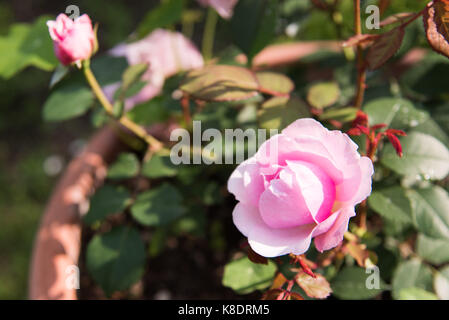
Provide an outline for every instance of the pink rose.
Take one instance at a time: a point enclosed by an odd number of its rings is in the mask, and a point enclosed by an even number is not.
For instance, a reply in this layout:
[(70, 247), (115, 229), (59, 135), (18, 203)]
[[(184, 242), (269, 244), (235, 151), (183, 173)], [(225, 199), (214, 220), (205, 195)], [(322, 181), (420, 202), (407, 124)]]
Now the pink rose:
[(199, 3), (204, 6), (210, 6), (214, 8), (220, 16), (226, 19), (228, 19), (232, 17), (234, 7), (238, 1), (239, 0), (198, 0)]
[(50, 35), (54, 43), (54, 50), (57, 57), (63, 65), (66, 65), (90, 58), (94, 50), (96, 43), (96, 39), (90, 18), (85, 14), (73, 21), (64, 14), (59, 14), (55, 21), (48, 21), (47, 24)]
[[(165, 79), (179, 72), (202, 67), (204, 62), (201, 54), (191, 41), (180, 33), (161, 29), (157, 29), (145, 38), (139, 41), (125, 45), (120, 45), (110, 51), (113, 56), (126, 56), (129, 64), (131, 65), (143, 63), (148, 63), (148, 69), (141, 79), (149, 83), (135, 96), (127, 99), (125, 109), (130, 109), (135, 105), (146, 101), (159, 94), (163, 86)], [(119, 86), (117, 83), (104, 88), (110, 98), (112, 97), (115, 91)]]
[(239, 165), (228, 180), (228, 189), (239, 201), (233, 212), (233, 221), (237, 228), (246, 236), (252, 249), (259, 254), (266, 257), (275, 257), (290, 253), (301, 254), (307, 251), (313, 237), (316, 248), (321, 252), (336, 247), (342, 240), (350, 218), (355, 216), (355, 205), (364, 200), (371, 192), (371, 178), (374, 172), (371, 160), (366, 157), (361, 157), (357, 150), (357, 145), (345, 134), (339, 131), (330, 131), (313, 119), (299, 119), (281, 132), (265, 142), (254, 156)]

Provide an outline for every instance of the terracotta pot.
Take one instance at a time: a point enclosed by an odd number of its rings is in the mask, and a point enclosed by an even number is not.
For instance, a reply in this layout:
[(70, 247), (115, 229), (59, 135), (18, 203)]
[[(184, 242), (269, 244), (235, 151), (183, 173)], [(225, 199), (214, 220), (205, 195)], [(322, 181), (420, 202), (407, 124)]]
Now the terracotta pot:
[(66, 285), (66, 280), (77, 264), (80, 252), (81, 226), (79, 208), (105, 179), (108, 165), (124, 147), (114, 132), (111, 128), (104, 128), (94, 135), (82, 153), (70, 163), (61, 179), (55, 188), (44, 212), (34, 245), (29, 277), (29, 299), (77, 299), (76, 289)]

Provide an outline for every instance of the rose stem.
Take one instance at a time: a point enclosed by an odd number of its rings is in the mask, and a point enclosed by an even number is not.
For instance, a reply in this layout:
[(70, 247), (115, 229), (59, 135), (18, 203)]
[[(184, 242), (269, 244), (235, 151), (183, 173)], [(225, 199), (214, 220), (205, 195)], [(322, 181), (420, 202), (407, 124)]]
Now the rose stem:
[(94, 93), (105, 110), (108, 115), (112, 118), (116, 120), (122, 125), (131, 131), (147, 143), (148, 143), (153, 150), (160, 150), (163, 148), (163, 144), (158, 140), (151, 135), (147, 133), (145, 129), (135, 123), (125, 116), (121, 116), (118, 120), (114, 114), (114, 108), (106, 97), (103, 91), (97, 81), (90, 67), (89, 63), (86, 60), (83, 64), (83, 71), (86, 78)]

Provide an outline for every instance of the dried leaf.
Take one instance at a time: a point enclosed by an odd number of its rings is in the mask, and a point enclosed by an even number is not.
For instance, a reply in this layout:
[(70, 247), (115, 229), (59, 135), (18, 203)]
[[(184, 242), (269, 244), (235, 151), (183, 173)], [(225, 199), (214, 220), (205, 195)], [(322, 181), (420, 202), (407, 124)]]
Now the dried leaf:
[(449, 58), (449, 1), (433, 1), (428, 4), (423, 16), (424, 25), (426, 33), (427, 38), (430, 45), (435, 51)]
[(301, 287), (308, 296), (312, 298), (323, 299), (327, 298), (332, 292), (332, 290), (329, 283), (324, 276), (320, 275), (321, 274), (316, 274), (316, 279), (306, 274), (305, 272), (301, 271), (295, 276), (295, 280), (297, 284)]
[(346, 244), (346, 250), (347, 248), (349, 254), (356, 260), (358, 265), (361, 267), (365, 267), (365, 262), (368, 257), (369, 259), (369, 251), (366, 250), (366, 245), (362, 244), (352, 243), (354, 242), (350, 242)]
[(262, 256), (261, 256), (252, 250), (251, 247), (248, 247), (248, 257), (251, 262), (258, 264), (262, 264), (267, 265), (268, 263), (268, 259)]
[(286, 277), (281, 273), (278, 273), (275, 278), (271, 287), (271, 289), (281, 289), (281, 288), (287, 281)]
[(370, 48), (367, 54), (366, 58), (368, 67), (372, 70), (376, 69), (380, 67), (394, 55), (400, 47), (405, 34), (404, 28), (399, 27), (381, 35), (374, 43)]
[(264, 293), (261, 299), (262, 300), (277, 300), (280, 295), (284, 293), (284, 290), (280, 289), (271, 289)]

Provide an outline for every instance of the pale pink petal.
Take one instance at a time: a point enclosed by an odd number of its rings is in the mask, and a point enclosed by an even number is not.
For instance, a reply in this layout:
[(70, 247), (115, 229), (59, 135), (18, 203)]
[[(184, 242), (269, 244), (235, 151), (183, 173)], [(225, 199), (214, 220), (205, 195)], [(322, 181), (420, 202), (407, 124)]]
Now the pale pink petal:
[(272, 180), (269, 187), (264, 191), (260, 197), (259, 206), (260, 213), (263, 220), (270, 228), (289, 228), (307, 224), (314, 223), (313, 217), (309, 210), (299, 187), (296, 181), (295, 174), (288, 168), (281, 171), (279, 179)]
[(273, 257), (291, 253), (298, 254), (302, 254), (309, 248), (311, 241), (311, 236), (315, 225), (307, 225), (299, 227), (286, 229), (273, 229), (269, 227), (264, 223), (259, 214), (257, 208), (238, 203), (233, 212), (233, 219), (234, 223), (239, 230), (243, 234), (248, 237), (248, 241), (252, 249), (259, 254), (265, 257)]
[(326, 232), (315, 237), (314, 240), (315, 245), (318, 251), (322, 252), (326, 250), (330, 250), (340, 244), (343, 239), (344, 234), (347, 230), (349, 221), (351, 217), (355, 216), (354, 207), (345, 207), (338, 212), (333, 215), (339, 214), (331, 228)]
[(331, 213), (336, 196), (336, 192), (335, 185), (331, 178), (322, 170), (317, 166), (311, 163), (300, 161), (288, 161), (287, 159), (288, 168), (294, 172), (296, 176), (296, 181), (300, 188), (300, 191), (304, 198), (308, 208), (314, 218), (315, 222), (319, 223), (327, 219)]
[(239, 165), (234, 171), (230, 177), (228, 181), (228, 191), (233, 194), (237, 200), (249, 205), (258, 206), (259, 198), (262, 193), (264, 189), (264, 181), (262, 176), (259, 171), (259, 166), (254, 158), (250, 158)]
[(349, 200), (351, 204), (355, 205), (361, 202), (367, 198), (371, 194), (372, 188), (372, 176), (374, 173), (374, 169), (372, 161), (367, 157), (363, 157), (360, 159), (361, 175), (361, 181), (357, 192), (353, 199)]

